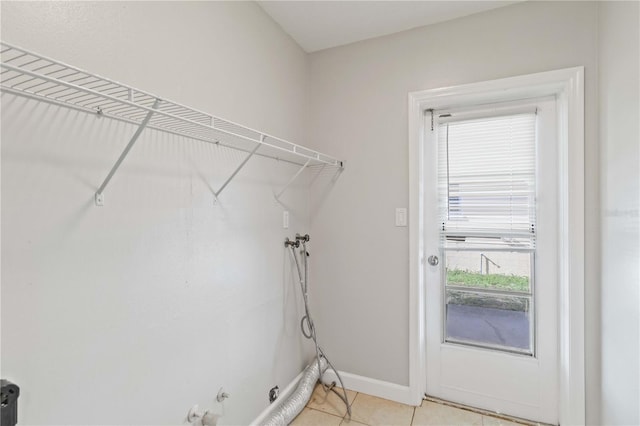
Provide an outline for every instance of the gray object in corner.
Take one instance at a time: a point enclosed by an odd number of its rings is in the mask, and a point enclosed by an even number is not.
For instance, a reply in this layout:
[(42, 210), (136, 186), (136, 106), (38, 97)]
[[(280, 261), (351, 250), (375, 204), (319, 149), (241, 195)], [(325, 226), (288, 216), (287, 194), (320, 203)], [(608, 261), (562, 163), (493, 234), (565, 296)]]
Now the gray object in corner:
[(0, 410), (1, 414), (0, 419), (0, 424), (3, 426), (15, 426), (17, 423), (17, 402), (20, 392), (20, 388), (15, 384), (4, 379), (3, 378), (0, 382), (1, 389), (0, 392), (0, 398), (1, 406)]

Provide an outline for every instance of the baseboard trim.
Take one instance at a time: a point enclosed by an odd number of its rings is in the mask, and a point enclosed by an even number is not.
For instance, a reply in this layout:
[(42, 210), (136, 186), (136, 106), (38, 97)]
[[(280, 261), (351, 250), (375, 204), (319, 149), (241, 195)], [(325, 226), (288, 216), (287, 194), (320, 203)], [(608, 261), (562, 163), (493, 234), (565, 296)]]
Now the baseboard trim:
[(303, 370), (282, 390), (280, 392), (278, 399), (269, 405), (251, 422), (250, 426), (258, 426), (264, 423), (264, 421), (279, 405), (279, 403), (289, 397), (289, 396), (293, 391), (296, 387), (302, 376), (305, 370)]
[[(339, 373), (343, 380), (345, 388), (355, 391), (390, 400), (409, 405), (416, 405), (412, 397), (410, 387), (379, 380), (358, 375), (340, 371)], [(323, 376), (325, 382), (331, 382), (335, 380), (339, 387), (339, 382), (334, 372), (328, 369)]]

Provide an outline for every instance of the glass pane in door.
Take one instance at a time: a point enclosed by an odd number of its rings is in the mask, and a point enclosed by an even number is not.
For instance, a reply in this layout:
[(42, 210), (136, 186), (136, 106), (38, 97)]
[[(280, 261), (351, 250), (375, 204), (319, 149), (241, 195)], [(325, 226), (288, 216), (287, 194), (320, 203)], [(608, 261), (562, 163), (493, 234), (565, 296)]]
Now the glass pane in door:
[(533, 332), (532, 252), (520, 252), (469, 250), (458, 251), (452, 250), (444, 250), (445, 267), (444, 333), (446, 342), (465, 344), (527, 354), (533, 354), (534, 345)]

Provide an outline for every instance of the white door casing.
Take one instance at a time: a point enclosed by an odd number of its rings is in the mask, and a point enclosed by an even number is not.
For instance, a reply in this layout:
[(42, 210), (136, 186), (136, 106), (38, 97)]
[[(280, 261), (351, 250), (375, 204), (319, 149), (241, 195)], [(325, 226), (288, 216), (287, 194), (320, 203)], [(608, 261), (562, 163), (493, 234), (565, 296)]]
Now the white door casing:
[(425, 149), (423, 113), (425, 109), (441, 109), (459, 105), (474, 105), (547, 96), (557, 96), (558, 146), (558, 251), (559, 279), (558, 285), (559, 361), (558, 365), (559, 379), (559, 424), (583, 424), (585, 419), (584, 338), (584, 68), (572, 68), (459, 86), (409, 93), (409, 121), (410, 205), (409, 213), (410, 251), (410, 390), (414, 403), (419, 403), (426, 389), (425, 277), (424, 268), (425, 254), (424, 189), (425, 166), (424, 161)]

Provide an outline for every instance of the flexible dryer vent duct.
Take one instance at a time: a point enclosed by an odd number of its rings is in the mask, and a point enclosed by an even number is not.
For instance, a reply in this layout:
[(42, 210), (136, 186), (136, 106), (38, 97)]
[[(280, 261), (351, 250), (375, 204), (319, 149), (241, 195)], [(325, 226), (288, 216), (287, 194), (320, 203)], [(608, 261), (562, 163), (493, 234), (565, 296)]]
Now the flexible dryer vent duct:
[[(320, 357), (320, 364), (316, 357), (305, 369), (302, 376), (295, 389), (264, 421), (261, 425), (268, 426), (280, 426), (290, 424), (304, 408), (312, 395), (315, 386), (318, 380), (327, 368), (327, 362), (324, 357)], [(319, 375), (318, 368), (319, 364), (322, 372)]]

